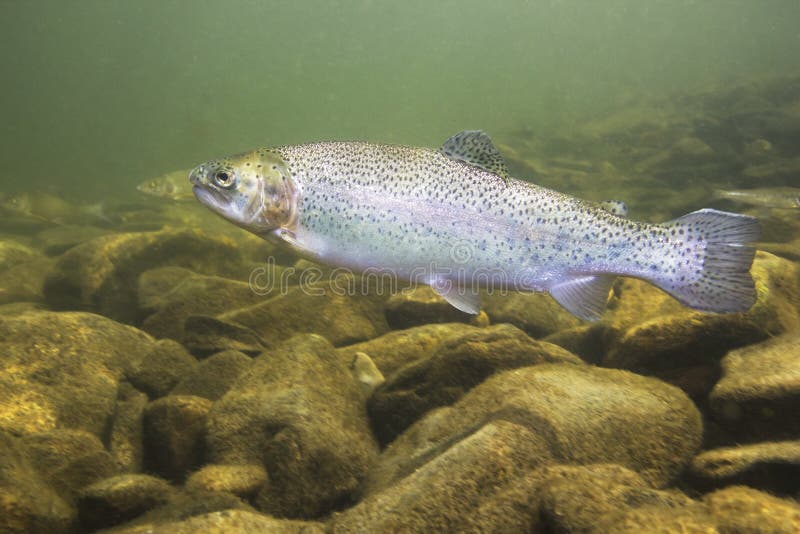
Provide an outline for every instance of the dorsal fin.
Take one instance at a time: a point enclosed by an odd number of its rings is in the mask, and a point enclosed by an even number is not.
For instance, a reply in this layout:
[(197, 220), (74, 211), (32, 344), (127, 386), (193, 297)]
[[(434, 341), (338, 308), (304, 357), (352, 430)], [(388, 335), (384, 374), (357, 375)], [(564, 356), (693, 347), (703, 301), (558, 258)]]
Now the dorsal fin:
[(509, 174), (506, 163), (499, 151), (493, 144), (490, 138), (485, 132), (478, 130), (465, 130), (454, 135), (445, 141), (440, 150), (444, 155), (472, 166), (477, 167), (502, 177), (504, 181), (508, 182)]
[(627, 206), (623, 201), (615, 200), (606, 200), (598, 203), (598, 205), (601, 209), (619, 217), (625, 218), (629, 215), (629, 210)]

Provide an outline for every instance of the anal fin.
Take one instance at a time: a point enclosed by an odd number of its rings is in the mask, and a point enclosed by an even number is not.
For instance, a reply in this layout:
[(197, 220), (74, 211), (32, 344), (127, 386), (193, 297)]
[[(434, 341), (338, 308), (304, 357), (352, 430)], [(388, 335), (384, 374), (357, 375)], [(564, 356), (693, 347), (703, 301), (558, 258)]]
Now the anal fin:
[(589, 321), (598, 320), (604, 311), (608, 300), (609, 293), (615, 277), (610, 275), (583, 275), (569, 278), (550, 287), (548, 291), (555, 300), (569, 312), (581, 319)]

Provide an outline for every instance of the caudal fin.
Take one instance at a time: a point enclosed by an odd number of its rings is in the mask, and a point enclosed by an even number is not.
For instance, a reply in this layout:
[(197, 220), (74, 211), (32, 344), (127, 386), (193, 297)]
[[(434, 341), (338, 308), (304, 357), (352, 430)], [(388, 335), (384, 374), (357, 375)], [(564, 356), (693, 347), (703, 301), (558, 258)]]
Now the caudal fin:
[(665, 278), (652, 281), (687, 306), (698, 310), (722, 313), (746, 311), (754, 304), (756, 297), (754, 283), (749, 271), (756, 251), (750, 244), (759, 238), (760, 228), (756, 218), (748, 216), (710, 209), (701, 209), (669, 222), (663, 225), (675, 230), (683, 245), (674, 249), (676, 255), (676, 271)]

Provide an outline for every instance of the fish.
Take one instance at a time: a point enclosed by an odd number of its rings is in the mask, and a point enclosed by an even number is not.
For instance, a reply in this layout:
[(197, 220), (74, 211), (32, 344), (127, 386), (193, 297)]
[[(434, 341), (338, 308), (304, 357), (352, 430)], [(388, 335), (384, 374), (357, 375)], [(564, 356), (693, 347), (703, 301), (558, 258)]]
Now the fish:
[(267, 240), (287, 247), (303, 258), (362, 273), (389, 275), (400, 281), (427, 284), (457, 309), (474, 315), (480, 311), (480, 291), (504, 289), (549, 293), (566, 310), (585, 321), (601, 318), (616, 276), (637, 277), (658, 286), (688, 307), (707, 312), (740, 312), (749, 309), (757, 299), (750, 271), (760, 230), (756, 217), (704, 208), (660, 225), (619, 217), (602, 206), (508, 176), (499, 153), (485, 132), (470, 129), (449, 138), (440, 149), (344, 141), (322, 142), (264, 148), (201, 163), (188, 176), (197, 200), (224, 219)]
[(65, 200), (60, 196), (50, 193), (33, 191), (35, 192), (21, 192), (8, 195), (0, 201), (0, 208), (14, 215), (53, 224), (62, 224), (75, 221), (110, 222), (105, 213), (105, 207), (103, 203), (89, 204), (74, 204)]
[(137, 190), (149, 196), (165, 199), (178, 202), (187, 201), (194, 201), (194, 196), (192, 192), (192, 188), (187, 179), (190, 169), (179, 170), (164, 174), (157, 177), (146, 180), (137, 185)]
[(790, 187), (769, 187), (765, 188), (756, 188), (750, 189), (728, 190), (716, 189), (713, 193), (714, 197), (720, 199), (725, 199), (744, 204), (760, 207), (782, 209), (796, 209), (800, 208), (800, 188)]

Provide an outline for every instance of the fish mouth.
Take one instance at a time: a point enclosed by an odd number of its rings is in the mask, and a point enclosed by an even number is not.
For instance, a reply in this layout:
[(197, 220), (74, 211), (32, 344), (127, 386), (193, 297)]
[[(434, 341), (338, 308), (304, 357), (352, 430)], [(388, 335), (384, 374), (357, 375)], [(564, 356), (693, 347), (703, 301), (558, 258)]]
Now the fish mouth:
[(219, 198), (211, 191), (204, 187), (199, 185), (195, 185), (192, 187), (192, 191), (196, 198), (203, 204), (209, 206), (218, 206), (220, 202)]

